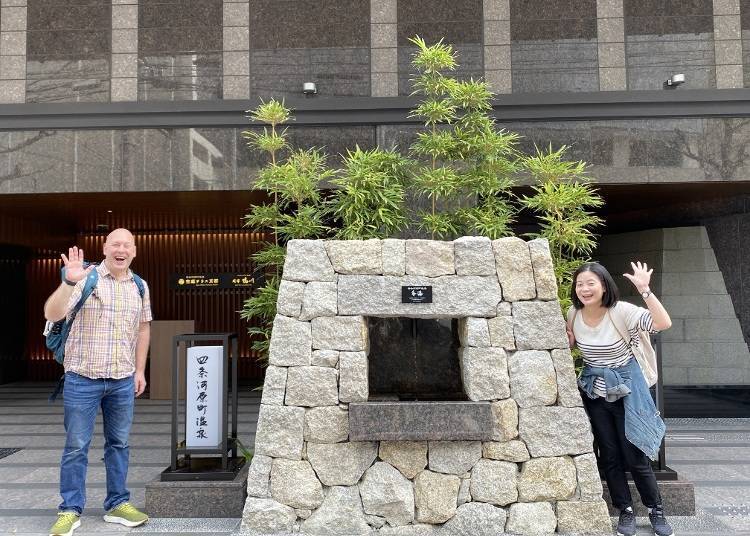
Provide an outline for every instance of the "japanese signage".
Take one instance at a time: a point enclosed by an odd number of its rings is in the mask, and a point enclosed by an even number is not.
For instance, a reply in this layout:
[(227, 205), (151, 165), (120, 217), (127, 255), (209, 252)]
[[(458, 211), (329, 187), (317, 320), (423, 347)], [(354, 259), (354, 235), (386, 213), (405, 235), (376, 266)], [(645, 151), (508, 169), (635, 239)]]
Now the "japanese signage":
[(204, 274), (172, 274), (170, 281), (170, 287), (177, 290), (214, 288), (218, 289), (251, 288), (256, 286), (256, 276), (252, 274), (224, 273), (208, 273)]
[(187, 349), (187, 356), (186, 375), (187, 379), (186, 400), (186, 447), (216, 447), (221, 441), (220, 434), (222, 413), (221, 408), (222, 368), (223, 346), (194, 346)]
[(402, 303), (432, 303), (432, 286), (402, 286)]

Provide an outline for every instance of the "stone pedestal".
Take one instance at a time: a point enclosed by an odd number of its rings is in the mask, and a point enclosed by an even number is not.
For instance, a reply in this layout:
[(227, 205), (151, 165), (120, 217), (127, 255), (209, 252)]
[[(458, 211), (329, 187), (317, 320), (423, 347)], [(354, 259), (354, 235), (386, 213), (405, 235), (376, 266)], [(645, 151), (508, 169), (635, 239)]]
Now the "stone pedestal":
[(247, 495), (247, 475), (250, 464), (246, 463), (233, 480), (229, 481), (178, 481), (162, 482), (159, 477), (147, 484), (145, 490), (145, 512), (152, 517), (178, 518), (182, 517), (201, 518), (241, 518)]
[[(611, 534), (611, 524), (593, 457), (593, 437), (578, 391), (547, 241), (504, 238), (463, 237), (452, 242), (416, 240), (289, 241), (280, 289), (255, 440), (255, 457), (248, 476), (248, 497), (243, 515), (242, 533), (256, 536), (296, 533), (314, 536), (463, 534), (475, 536), (503, 533)], [(380, 383), (380, 357), (409, 344), (415, 345), (392, 363), (385, 382)], [(450, 368), (455, 377), (436, 388), (429, 367)], [(434, 355), (450, 344), (446, 366)], [(411, 326), (411, 336), (390, 339)]]
[[(688, 481), (679, 479), (677, 480), (662, 480), (658, 481), (659, 489), (662, 497), (665, 515), (670, 516), (695, 516), (695, 501), (694, 484)], [(629, 481), (630, 492), (634, 502), (634, 509), (637, 516), (648, 516), (648, 509), (640, 502), (640, 497), (633, 481)], [(620, 512), (613, 508), (611, 502), (606, 482), (602, 481), (604, 492), (603, 496), (608, 506), (611, 515), (618, 515)]]

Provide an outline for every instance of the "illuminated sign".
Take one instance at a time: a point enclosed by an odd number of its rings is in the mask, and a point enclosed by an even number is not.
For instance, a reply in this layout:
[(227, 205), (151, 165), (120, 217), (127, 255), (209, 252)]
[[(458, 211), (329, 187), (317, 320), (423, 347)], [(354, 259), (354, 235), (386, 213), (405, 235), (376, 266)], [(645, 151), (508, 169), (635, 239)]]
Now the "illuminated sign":
[(220, 444), (221, 400), (222, 367), (223, 351), (223, 346), (194, 346), (187, 349), (186, 382), (186, 447), (214, 447)]
[(258, 274), (218, 273), (207, 273), (205, 274), (172, 274), (170, 278), (170, 288), (177, 290), (200, 289), (225, 289), (246, 288), (251, 289), (263, 282), (258, 280)]

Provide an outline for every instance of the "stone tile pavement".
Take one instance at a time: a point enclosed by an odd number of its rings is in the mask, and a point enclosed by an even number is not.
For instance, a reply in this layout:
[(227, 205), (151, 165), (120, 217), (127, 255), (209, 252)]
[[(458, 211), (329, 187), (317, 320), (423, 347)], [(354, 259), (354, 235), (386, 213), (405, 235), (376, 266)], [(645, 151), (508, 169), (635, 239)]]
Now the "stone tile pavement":
[[(54, 519), (58, 502), (58, 463), (64, 441), (61, 400), (50, 406), (46, 401), (53, 385), (38, 383), (0, 384), (0, 457), (10, 448), (22, 449), (0, 459), (0, 535), (44, 536)], [(696, 487), (697, 515), (693, 517), (670, 517), (678, 536), (713, 536), (750, 535), (750, 418), (744, 419), (668, 419), (667, 463), (684, 478), (693, 481)], [(239, 519), (153, 519), (146, 525), (132, 529), (105, 523), (101, 505), (105, 491), (102, 455), (103, 437), (99, 427), (92, 444), (87, 485), (88, 504), (76, 536), (132, 534), (142, 536), (162, 534), (230, 536), (239, 529)], [(169, 465), (171, 409), (170, 401), (138, 400), (131, 440), (131, 460), (129, 480), (133, 504), (143, 508), (145, 484)], [(240, 438), (248, 447), (253, 444), (260, 397), (258, 393), (246, 387), (240, 394), (239, 427)], [(651, 534), (647, 518), (639, 518), (639, 535)]]

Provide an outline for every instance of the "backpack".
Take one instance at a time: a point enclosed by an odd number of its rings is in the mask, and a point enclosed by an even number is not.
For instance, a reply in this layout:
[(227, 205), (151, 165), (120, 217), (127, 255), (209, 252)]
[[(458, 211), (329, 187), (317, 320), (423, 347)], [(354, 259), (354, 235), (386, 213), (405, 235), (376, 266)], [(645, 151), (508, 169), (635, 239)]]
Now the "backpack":
[(651, 342), (649, 333), (640, 329), (637, 332), (639, 339), (637, 344), (633, 344), (633, 339), (623, 334), (630, 334), (624, 320), (614, 307), (615, 314), (611, 314), (609, 308), (607, 313), (615, 328), (622, 338), (630, 348), (639, 364), (648, 386), (651, 387), (657, 383), (658, 379), (657, 357), (656, 352)]
[[(648, 386), (651, 387), (657, 383), (658, 379), (657, 357), (656, 352), (651, 342), (649, 333), (642, 330), (638, 329), (639, 340), (637, 345), (633, 345), (633, 340), (629, 335), (630, 331), (628, 329), (624, 319), (617, 311), (617, 307), (613, 307), (607, 310), (607, 315), (618, 333), (625, 343), (630, 348), (638, 363)], [(575, 307), (571, 307), (567, 315), (571, 328), (579, 311)], [(614, 315), (610, 312), (614, 310)]]
[[(80, 298), (72, 310), (69, 315), (55, 322), (47, 321), (44, 333), (46, 339), (45, 342), (47, 348), (52, 351), (57, 363), (63, 364), (64, 360), (65, 345), (73, 322), (77, 314), (92, 293), (98, 282), (98, 273), (96, 269), (92, 269), (88, 275)], [(133, 274), (134, 281), (138, 289), (142, 300), (145, 293), (145, 286), (143, 281), (138, 275)], [(61, 271), (61, 277), (65, 279), (65, 268), (63, 267)], [(84, 268), (91, 265), (88, 263), (84, 263)]]

